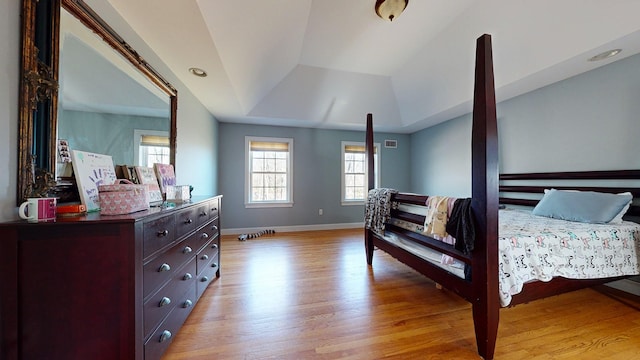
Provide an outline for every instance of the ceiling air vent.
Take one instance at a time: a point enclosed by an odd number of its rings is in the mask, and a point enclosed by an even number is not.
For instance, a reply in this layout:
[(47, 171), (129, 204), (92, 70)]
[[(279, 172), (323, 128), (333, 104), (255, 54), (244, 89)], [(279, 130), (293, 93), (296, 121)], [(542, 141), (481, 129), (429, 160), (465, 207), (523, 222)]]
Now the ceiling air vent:
[(385, 140), (384, 143), (385, 148), (397, 148), (397, 140)]

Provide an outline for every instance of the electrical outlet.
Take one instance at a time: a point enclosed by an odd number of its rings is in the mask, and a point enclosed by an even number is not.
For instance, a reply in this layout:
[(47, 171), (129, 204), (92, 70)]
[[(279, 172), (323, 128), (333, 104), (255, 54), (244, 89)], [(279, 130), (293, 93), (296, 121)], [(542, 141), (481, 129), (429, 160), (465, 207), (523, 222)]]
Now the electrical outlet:
[(320, 208), (318, 211), (318, 213), (321, 217), (323, 214), (323, 209)]

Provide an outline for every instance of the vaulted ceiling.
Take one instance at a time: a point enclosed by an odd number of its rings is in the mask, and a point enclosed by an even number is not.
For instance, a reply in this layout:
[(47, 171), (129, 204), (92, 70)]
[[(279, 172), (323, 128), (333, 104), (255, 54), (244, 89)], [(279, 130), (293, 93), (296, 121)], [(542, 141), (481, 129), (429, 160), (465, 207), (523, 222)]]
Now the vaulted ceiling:
[[(492, 34), (497, 98), (501, 101), (640, 52), (640, 0), (411, 0), (403, 14), (392, 22), (381, 20), (374, 12), (374, 0), (107, 0), (218, 120), (225, 122), (345, 129), (362, 129), (366, 113), (373, 113), (377, 130), (410, 133), (471, 111), (475, 39), (484, 33)], [(588, 57), (613, 48), (624, 49), (616, 58), (597, 62), (587, 62)], [(198, 79), (187, 71), (191, 66), (207, 70), (208, 77)]]

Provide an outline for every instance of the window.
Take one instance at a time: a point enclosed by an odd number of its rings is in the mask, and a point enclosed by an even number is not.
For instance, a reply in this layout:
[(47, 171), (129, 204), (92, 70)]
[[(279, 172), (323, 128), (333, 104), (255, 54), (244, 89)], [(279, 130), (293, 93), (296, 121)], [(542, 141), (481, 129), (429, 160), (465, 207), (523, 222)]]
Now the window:
[(154, 163), (170, 164), (170, 158), (169, 135), (168, 131), (142, 130), (134, 130), (134, 157), (136, 160), (136, 165), (148, 167), (153, 167)]
[(292, 190), (291, 162), (293, 146), (293, 139), (287, 138), (273, 138), (245, 137), (246, 171), (246, 183), (245, 202), (247, 207), (281, 207), (293, 205)]
[[(365, 144), (360, 142), (350, 142), (342, 141), (342, 205), (358, 205), (363, 203), (366, 199), (368, 191), (367, 184), (366, 154)], [(374, 187), (379, 187), (379, 150), (380, 146), (376, 143), (374, 146)]]

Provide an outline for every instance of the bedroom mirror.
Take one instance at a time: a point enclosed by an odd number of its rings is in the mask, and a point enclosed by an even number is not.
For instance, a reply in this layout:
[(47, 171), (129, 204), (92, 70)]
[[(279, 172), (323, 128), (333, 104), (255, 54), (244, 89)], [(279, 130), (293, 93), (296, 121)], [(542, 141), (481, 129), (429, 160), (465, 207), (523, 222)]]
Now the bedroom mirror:
[(23, 28), (22, 77), (20, 97), (18, 180), (17, 199), (18, 203), (29, 197), (45, 196), (55, 187), (57, 177), (69, 175), (68, 150), (79, 150), (111, 155), (115, 164), (140, 165), (151, 166), (153, 162), (169, 162), (175, 166), (175, 154), (177, 91), (96, 13), (81, 0), (23, 0)]

